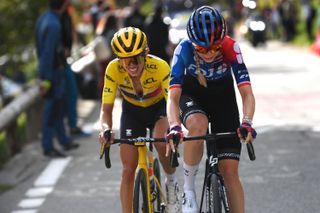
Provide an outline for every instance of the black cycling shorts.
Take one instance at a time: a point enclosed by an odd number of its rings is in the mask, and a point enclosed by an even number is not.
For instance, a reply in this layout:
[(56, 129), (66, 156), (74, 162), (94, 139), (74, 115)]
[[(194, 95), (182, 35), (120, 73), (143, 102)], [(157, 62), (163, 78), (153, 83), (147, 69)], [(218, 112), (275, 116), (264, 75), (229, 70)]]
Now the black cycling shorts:
[(152, 132), (155, 123), (160, 119), (166, 116), (166, 102), (164, 99), (153, 105), (148, 107), (144, 107), (136, 106), (124, 100), (123, 99), (122, 106), (122, 111), (120, 125), (120, 138), (127, 138), (146, 137), (146, 127)]
[[(231, 74), (218, 81), (207, 81), (207, 89), (199, 84), (197, 79), (189, 75), (185, 76), (183, 85), (182, 86), (182, 94), (180, 100), (180, 117), (184, 125), (188, 116), (194, 113), (202, 113), (206, 115), (211, 123), (211, 133), (230, 132), (235, 132), (239, 125), (239, 114), (232, 76)], [(237, 136), (230, 138), (220, 139), (217, 144), (218, 155), (219, 159), (233, 159), (240, 160), (241, 144)]]

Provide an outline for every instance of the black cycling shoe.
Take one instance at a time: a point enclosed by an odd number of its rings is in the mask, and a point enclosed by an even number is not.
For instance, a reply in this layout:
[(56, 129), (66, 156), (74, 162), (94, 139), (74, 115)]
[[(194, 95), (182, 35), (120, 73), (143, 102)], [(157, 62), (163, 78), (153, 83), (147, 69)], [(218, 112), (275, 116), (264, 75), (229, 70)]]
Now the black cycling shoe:
[(72, 142), (70, 142), (64, 145), (63, 146), (63, 147), (65, 151), (69, 151), (73, 149), (75, 149), (79, 147), (79, 144)]
[(65, 154), (59, 151), (54, 148), (52, 149), (44, 152), (44, 156), (50, 157), (53, 158), (65, 158), (66, 156)]

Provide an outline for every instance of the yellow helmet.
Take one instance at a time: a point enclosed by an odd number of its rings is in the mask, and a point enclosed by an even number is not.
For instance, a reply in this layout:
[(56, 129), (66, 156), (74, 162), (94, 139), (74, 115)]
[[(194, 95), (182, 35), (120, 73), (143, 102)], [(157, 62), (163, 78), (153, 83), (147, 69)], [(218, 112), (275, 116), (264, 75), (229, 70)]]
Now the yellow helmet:
[(114, 35), (111, 42), (111, 46), (114, 53), (117, 57), (122, 58), (130, 57), (138, 55), (144, 52), (147, 46), (147, 38), (144, 32), (142, 32), (139, 28), (131, 27), (126, 27), (121, 29), (117, 32)]

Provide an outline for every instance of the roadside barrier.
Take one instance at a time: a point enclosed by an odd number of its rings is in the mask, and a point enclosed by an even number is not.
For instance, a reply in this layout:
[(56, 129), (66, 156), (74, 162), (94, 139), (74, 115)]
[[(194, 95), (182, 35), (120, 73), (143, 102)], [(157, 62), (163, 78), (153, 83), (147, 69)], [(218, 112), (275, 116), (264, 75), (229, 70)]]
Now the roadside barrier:
[(34, 86), (29, 88), (24, 92), (13, 100), (0, 111), (0, 166), (5, 162), (11, 157), (22, 149), (23, 145), (37, 138), (41, 129), (41, 114), (43, 102), (39, 92), (38, 84)]

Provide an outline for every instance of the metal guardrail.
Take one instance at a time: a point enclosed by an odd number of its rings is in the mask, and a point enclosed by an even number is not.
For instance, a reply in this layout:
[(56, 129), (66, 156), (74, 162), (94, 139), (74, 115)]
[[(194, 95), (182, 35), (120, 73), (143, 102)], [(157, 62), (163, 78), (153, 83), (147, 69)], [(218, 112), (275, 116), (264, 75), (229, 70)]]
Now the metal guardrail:
[(39, 88), (38, 86), (34, 86), (26, 91), (26, 92), (17, 97), (11, 102), (9, 104), (5, 106), (5, 108), (0, 111), (0, 131), (4, 130), (4, 129), (16, 119), (19, 114), (25, 111), (32, 105), (40, 98)]
[[(5, 133), (5, 143), (7, 156), (8, 158), (21, 150), (21, 149), (24, 144), (37, 138), (41, 129), (41, 119), (42, 113), (38, 113), (42, 111), (42, 100), (39, 89), (38, 85), (29, 88), (24, 92), (18, 96), (2, 109), (0, 111), (0, 133)], [(24, 122), (22, 126), (18, 123), (18, 119), (22, 114), (24, 117)]]

